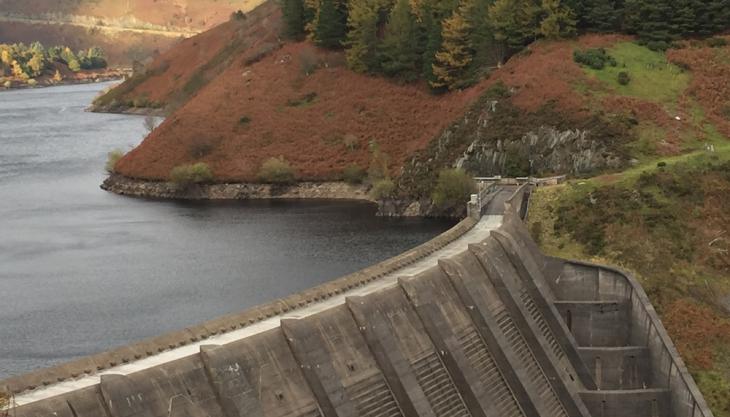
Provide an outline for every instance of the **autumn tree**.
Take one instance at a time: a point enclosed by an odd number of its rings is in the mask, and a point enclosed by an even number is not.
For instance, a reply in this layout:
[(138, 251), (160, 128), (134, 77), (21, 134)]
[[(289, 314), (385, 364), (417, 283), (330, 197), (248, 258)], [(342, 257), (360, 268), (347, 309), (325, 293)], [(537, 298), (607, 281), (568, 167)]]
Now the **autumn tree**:
[(436, 79), (433, 69), (436, 54), (440, 49), (443, 41), (442, 34), (442, 22), (451, 15), (458, 4), (458, 0), (421, 0), (418, 9), (414, 10), (419, 18), (421, 24), (422, 36), (422, 76), (430, 82), (434, 82)]
[(549, 39), (556, 39), (575, 35), (576, 31), (576, 21), (572, 10), (562, 5), (560, 0), (542, 0), (541, 10), (542, 14), (542, 19), (539, 30), (542, 36)]
[(447, 88), (451, 90), (463, 87), (466, 71), (473, 58), (474, 52), (470, 47), (469, 36), (471, 30), (466, 15), (469, 11), (469, 1), (464, 1), (460, 7), (454, 12), (452, 16), (444, 21), (442, 35), (443, 41), (441, 50), (435, 54), (435, 61), (433, 65), (433, 72), (435, 76), (435, 80), (431, 82), (431, 86), (436, 89)]

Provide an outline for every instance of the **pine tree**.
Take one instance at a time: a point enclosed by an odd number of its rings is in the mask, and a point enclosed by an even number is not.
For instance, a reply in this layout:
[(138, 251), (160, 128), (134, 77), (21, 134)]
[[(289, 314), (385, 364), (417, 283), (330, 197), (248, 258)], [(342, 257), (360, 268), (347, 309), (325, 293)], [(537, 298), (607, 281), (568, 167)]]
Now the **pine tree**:
[(560, 0), (542, 0), (542, 12), (543, 16), (540, 26), (540, 34), (544, 37), (550, 39), (556, 39), (575, 35), (576, 31), (576, 21), (572, 10), (562, 5)]
[(348, 29), (347, 38), (345, 44), (348, 48), (346, 54), (348, 65), (352, 70), (359, 72), (365, 72), (374, 70), (377, 66), (376, 46), (378, 41), (377, 30), (379, 21), (380, 7), (380, 1), (374, 0), (358, 0), (349, 2), (350, 7), (348, 15)]
[(451, 90), (457, 89), (465, 85), (465, 76), (469, 65), (473, 59), (474, 51), (470, 48), (469, 35), (472, 29), (469, 25), (466, 15), (471, 8), (466, 0), (459, 9), (449, 18), (444, 21), (442, 34), (443, 40), (442, 49), (435, 54), (435, 61), (433, 65), (433, 72), (436, 78), (431, 84), (432, 88), (439, 89), (447, 88)]
[(341, 47), (346, 35), (346, 29), (347, 15), (345, 6), (339, 0), (321, 0), (318, 13), (316, 26), (314, 30), (314, 37), (317, 44), (324, 47), (331, 48), (337, 48)]
[(539, 16), (540, 8), (533, 0), (496, 0), (489, 10), (490, 21), (495, 32), (495, 39), (504, 43), (510, 49), (515, 50), (519, 50), (534, 40), (538, 32), (538, 24), (537, 20)]
[(572, 5), (569, 3), (565, 4), (574, 10), (578, 19), (578, 28), (582, 30), (597, 32), (608, 32), (617, 31), (620, 25), (621, 7), (613, 0), (581, 0), (574, 1)]
[(417, 24), (416, 17), (412, 12), (409, 0), (398, 0), (390, 13), (383, 40), (378, 52), (378, 56), (383, 73), (389, 76), (397, 76), (409, 81), (413, 81), (417, 79), (420, 73), (419, 29)]
[(293, 39), (301, 39), (304, 33), (305, 25), (305, 6), (303, 0), (282, 0), (282, 10), (284, 25), (283, 35), (288, 38)]
[(422, 76), (430, 82), (434, 82), (437, 78), (433, 72), (433, 65), (435, 62), (435, 55), (441, 47), (442, 43), (442, 23), (447, 17), (451, 16), (458, 4), (458, 0), (422, 0), (419, 9), (415, 10), (420, 19), (422, 36), (421, 43), (423, 52), (421, 60), (422, 62)]
[(467, 19), (472, 30), (470, 37), (470, 44), (471, 48), (474, 52), (474, 58), (472, 62), (472, 72), (477, 73), (489, 64), (501, 63), (504, 59), (503, 52), (498, 46), (494, 39), (494, 35), (489, 18), (489, 8), (492, 3), (492, 0), (475, 0), (472, 8), (467, 15)]

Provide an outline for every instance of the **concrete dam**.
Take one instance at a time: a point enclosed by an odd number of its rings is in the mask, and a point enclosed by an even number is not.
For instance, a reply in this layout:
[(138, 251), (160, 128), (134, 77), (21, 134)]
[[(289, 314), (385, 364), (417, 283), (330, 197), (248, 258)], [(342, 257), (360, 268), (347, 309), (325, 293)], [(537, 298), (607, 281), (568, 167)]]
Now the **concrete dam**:
[(713, 417), (708, 407), (640, 285), (632, 276), (612, 268), (543, 256), (521, 222), (528, 207), (531, 184), (518, 187), (494, 187), (471, 202), (469, 217), (434, 240), (382, 263), (331, 282), (247, 311), (56, 367), (0, 381), (0, 386), (12, 396), (6, 415), (18, 417), (526, 417)]

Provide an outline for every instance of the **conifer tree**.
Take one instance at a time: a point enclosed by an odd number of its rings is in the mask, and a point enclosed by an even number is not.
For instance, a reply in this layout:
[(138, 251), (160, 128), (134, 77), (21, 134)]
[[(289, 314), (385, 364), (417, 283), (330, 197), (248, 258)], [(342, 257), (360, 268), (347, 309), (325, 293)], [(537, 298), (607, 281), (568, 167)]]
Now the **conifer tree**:
[(441, 47), (442, 41), (442, 21), (451, 15), (458, 4), (458, 0), (422, 0), (420, 4), (420, 9), (416, 12), (420, 16), (422, 36), (422, 76), (431, 83), (436, 80), (433, 70), (433, 65), (435, 61), (435, 55)]
[(543, 16), (540, 25), (540, 34), (544, 37), (550, 39), (556, 39), (575, 35), (576, 31), (576, 21), (574, 17), (574, 12), (561, 4), (560, 0), (542, 0), (542, 12)]
[(489, 10), (490, 20), (494, 29), (495, 39), (504, 43), (509, 49), (518, 50), (533, 41), (538, 33), (537, 20), (539, 16), (540, 9), (534, 0), (496, 0)]
[(314, 37), (317, 44), (324, 47), (331, 48), (337, 48), (341, 47), (346, 35), (346, 25), (347, 19), (346, 6), (337, 0), (321, 0), (318, 13), (316, 26), (314, 32)]
[(305, 10), (305, 6), (303, 0), (282, 0), (282, 9), (284, 24), (284, 36), (291, 39), (301, 39), (304, 33), (305, 25), (305, 18), (304, 14)]
[(371, 71), (377, 67), (376, 47), (378, 42), (377, 32), (380, 9), (380, 1), (376, 0), (359, 0), (349, 2), (348, 25), (348, 29), (347, 38), (345, 44), (348, 48), (346, 55), (348, 66), (353, 70), (359, 72), (364, 72)]
[(442, 49), (435, 54), (435, 61), (433, 65), (435, 80), (431, 82), (431, 86), (436, 89), (447, 88), (451, 90), (462, 87), (465, 82), (465, 75), (474, 55), (474, 51), (470, 48), (469, 35), (471, 31), (466, 15), (470, 9), (470, 1), (466, 0), (451, 16), (443, 22), (443, 30), (442, 34), (443, 40)]
[(485, 65), (504, 61), (503, 51), (498, 46), (494, 39), (494, 35), (489, 18), (489, 8), (493, 0), (474, 0), (472, 8), (467, 15), (467, 19), (472, 30), (470, 37), (470, 45), (475, 54), (471, 65), (474, 73), (479, 72)]
[(413, 81), (418, 78), (420, 71), (419, 30), (415, 15), (413, 14), (409, 0), (397, 0), (390, 14), (383, 40), (378, 52), (378, 56), (382, 70), (387, 75), (400, 77), (408, 81)]

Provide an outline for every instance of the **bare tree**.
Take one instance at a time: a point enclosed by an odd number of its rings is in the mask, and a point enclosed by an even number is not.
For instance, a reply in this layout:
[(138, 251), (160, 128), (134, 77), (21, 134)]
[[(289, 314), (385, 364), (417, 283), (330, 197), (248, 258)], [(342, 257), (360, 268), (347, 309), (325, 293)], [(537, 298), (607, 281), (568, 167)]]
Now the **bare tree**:
[(155, 129), (157, 125), (157, 121), (155, 117), (151, 115), (147, 115), (144, 120), (144, 126), (148, 132), (148, 133), (152, 133)]

